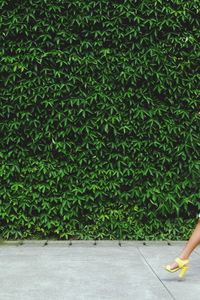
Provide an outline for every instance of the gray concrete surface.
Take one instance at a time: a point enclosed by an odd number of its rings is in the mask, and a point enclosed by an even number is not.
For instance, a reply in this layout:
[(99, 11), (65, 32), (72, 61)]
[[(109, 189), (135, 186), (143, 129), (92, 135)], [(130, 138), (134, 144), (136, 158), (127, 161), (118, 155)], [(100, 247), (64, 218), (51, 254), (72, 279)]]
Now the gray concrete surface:
[(180, 280), (178, 276), (179, 271), (172, 273), (165, 271), (161, 265), (172, 262), (177, 257), (187, 241), (95, 241), (65, 241), (42, 241), (17, 241), (0, 243), (0, 300), (88, 300), (93, 299), (102, 300), (106, 299), (121, 300), (131, 300), (135, 299), (148, 300), (158, 300), (178, 299), (185, 300), (200, 299), (200, 250), (199, 245), (190, 256), (189, 269), (184, 279)]

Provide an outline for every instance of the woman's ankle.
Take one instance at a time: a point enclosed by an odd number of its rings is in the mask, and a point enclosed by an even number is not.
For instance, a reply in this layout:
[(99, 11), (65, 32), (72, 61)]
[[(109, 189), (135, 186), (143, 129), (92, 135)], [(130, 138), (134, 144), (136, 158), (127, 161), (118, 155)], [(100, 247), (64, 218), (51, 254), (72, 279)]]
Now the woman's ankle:
[(181, 255), (178, 257), (183, 260), (185, 260), (189, 259), (189, 256)]

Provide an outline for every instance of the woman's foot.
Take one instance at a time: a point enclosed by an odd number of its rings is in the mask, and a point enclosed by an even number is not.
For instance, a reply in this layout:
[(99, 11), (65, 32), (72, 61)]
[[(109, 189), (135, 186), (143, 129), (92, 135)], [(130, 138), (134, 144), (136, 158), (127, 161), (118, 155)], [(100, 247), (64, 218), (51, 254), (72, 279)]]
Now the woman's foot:
[(172, 270), (178, 267), (178, 263), (176, 262), (172, 262), (174, 263), (170, 264), (170, 269)]
[[(174, 262), (170, 264), (170, 269), (172, 270), (178, 267), (179, 266), (177, 262), (175, 260)], [(183, 258), (179, 257), (180, 259), (185, 260), (188, 258)]]

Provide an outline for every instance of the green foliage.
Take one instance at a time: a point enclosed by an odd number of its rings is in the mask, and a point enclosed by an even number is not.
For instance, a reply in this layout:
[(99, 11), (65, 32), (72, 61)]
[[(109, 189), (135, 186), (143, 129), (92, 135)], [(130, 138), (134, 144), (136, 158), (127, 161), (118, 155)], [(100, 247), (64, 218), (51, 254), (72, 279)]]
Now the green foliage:
[(0, 69), (1, 102), (0, 123), (1, 136), (0, 143), (0, 175), (1, 179), (0, 192), (0, 236), (5, 239), (33, 238), (82, 239), (184, 239), (189, 238), (188, 227), (193, 225), (193, 218), (200, 208), (199, 199), (200, 168), (199, 103), (199, 67), (198, 60), (200, 52), (199, 12), (200, 8), (199, 1), (149, 1), (126, 0), (122, 1), (71, 1), (57, 0), (54, 5), (50, 0), (9, 1), (2, 0), (0, 4), (0, 28), (1, 32)]

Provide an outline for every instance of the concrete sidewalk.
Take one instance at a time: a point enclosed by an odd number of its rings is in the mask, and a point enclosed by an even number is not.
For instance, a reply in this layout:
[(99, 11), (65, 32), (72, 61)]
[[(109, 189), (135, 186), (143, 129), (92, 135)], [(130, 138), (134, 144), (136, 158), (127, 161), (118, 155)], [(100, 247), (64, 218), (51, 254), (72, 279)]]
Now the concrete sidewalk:
[(184, 279), (180, 280), (178, 276), (179, 271), (172, 273), (165, 271), (162, 267), (163, 264), (171, 263), (179, 254), (185, 245), (186, 241), (106, 241), (43, 241), (20, 241), (0, 243), (0, 300), (91, 300), (102, 300), (106, 299), (121, 300), (145, 299), (158, 300), (178, 299), (185, 300), (200, 299), (200, 248), (196, 248), (190, 257), (189, 268)]

